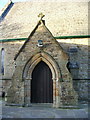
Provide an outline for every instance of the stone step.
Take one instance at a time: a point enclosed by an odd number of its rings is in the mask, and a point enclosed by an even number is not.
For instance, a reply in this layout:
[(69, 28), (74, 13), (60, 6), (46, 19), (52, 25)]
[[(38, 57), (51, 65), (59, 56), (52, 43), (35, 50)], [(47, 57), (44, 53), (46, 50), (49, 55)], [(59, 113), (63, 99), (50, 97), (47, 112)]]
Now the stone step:
[(51, 103), (32, 103), (31, 106), (34, 107), (52, 107), (54, 105)]

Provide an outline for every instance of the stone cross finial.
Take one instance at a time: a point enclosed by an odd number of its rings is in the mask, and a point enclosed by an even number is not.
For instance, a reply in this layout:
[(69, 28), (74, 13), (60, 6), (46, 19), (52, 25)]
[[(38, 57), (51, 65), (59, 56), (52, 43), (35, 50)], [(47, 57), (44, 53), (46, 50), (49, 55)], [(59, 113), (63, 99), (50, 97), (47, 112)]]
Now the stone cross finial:
[(41, 13), (37, 16), (40, 17), (41, 21), (42, 19), (45, 15), (42, 13)]

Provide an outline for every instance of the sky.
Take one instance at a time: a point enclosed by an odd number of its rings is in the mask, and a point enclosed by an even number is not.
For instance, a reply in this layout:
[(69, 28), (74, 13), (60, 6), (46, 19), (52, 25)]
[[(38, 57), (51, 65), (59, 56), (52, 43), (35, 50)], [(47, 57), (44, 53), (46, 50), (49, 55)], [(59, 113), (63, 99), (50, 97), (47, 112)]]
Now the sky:
[[(3, 8), (6, 3), (8, 3), (9, 0), (0, 0), (0, 10)], [(27, 1), (25, 0), (12, 0), (12, 2), (16, 2), (23, 1)], [(29, 1), (31, 0), (27, 0)]]

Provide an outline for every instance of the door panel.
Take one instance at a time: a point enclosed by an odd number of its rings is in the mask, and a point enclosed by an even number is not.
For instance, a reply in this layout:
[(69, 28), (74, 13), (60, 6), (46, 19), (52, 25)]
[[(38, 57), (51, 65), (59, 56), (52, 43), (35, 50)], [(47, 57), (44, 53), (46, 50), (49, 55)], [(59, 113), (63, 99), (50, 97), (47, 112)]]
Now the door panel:
[(31, 88), (31, 103), (52, 103), (53, 101), (53, 87), (52, 74), (50, 69), (47, 64), (42, 61), (39, 63), (38, 62), (38, 66), (37, 64), (35, 68), (33, 71), (32, 75)]

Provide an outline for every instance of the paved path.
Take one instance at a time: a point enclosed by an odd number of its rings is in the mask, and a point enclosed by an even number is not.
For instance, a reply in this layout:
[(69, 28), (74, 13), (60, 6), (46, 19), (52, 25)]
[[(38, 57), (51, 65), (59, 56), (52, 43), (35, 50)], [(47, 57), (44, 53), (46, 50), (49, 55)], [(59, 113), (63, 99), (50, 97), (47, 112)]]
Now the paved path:
[(2, 115), (0, 115), (4, 117), (2, 118), (74, 118), (72, 119), (77, 118), (88, 118), (88, 108), (86, 104), (84, 108), (83, 107), (79, 109), (58, 109), (47, 107), (38, 106), (28, 107), (21, 107), (9, 106), (5, 106), (3, 103), (2, 111)]

